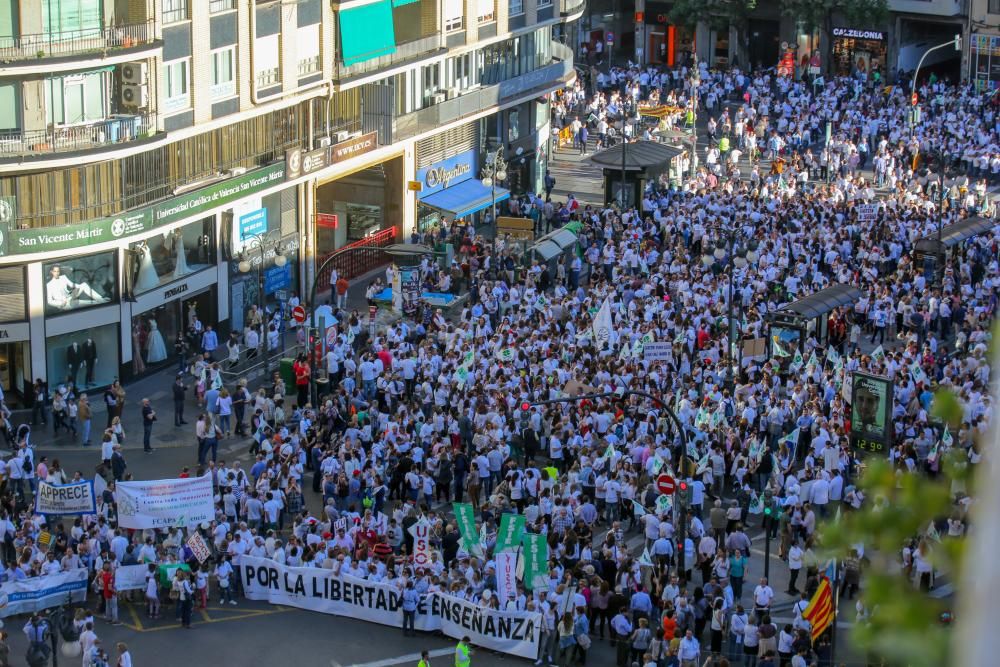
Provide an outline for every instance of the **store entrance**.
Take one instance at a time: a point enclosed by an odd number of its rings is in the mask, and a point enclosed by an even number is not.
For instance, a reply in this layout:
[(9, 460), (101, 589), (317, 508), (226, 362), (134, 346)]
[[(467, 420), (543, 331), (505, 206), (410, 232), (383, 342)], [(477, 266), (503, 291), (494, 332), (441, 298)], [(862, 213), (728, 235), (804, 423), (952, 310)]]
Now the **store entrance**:
[[(132, 321), (132, 374), (137, 377), (162, 368), (170, 363), (178, 363), (175, 351), (175, 343), (178, 333), (183, 334), (189, 345), (189, 355), (200, 350), (201, 342), (200, 337), (192, 334), (195, 317), (200, 321), (202, 330), (207, 325), (215, 326), (217, 317), (215, 290), (214, 286), (196, 294), (165, 303), (133, 316)], [(220, 335), (220, 345), (224, 344), (224, 338)]]
[(10, 407), (25, 405), (24, 396), (27, 387), (31, 385), (30, 360), (30, 344), (26, 342), (0, 344), (0, 385), (3, 391), (5, 403)]

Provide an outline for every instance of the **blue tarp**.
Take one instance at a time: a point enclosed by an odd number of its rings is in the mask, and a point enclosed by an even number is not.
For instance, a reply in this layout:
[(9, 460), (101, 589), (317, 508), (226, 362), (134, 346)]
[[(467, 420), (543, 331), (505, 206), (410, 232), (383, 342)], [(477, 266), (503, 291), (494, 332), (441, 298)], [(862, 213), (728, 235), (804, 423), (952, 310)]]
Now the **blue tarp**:
[[(493, 202), (493, 188), (484, 186), (478, 179), (469, 179), (421, 199), (421, 203), (451, 215), (457, 218), (465, 216), (490, 207)], [(510, 198), (510, 191), (497, 186), (495, 191), (497, 203)]]

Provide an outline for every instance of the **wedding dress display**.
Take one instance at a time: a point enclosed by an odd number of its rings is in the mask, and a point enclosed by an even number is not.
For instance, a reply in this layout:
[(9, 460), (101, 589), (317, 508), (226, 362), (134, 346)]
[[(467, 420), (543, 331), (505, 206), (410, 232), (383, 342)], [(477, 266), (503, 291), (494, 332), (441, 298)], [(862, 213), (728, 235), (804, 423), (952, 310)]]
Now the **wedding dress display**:
[(150, 320), (149, 325), (149, 332), (147, 338), (147, 363), (152, 364), (158, 363), (167, 359), (167, 352), (163, 337), (159, 331), (158, 326), (155, 320)]
[(144, 292), (159, 286), (160, 279), (153, 263), (150, 249), (146, 243), (142, 242), (137, 251), (140, 256), (139, 268), (134, 289), (135, 292)]
[(190, 272), (187, 262), (186, 251), (182, 229), (177, 229), (172, 232), (171, 237), (172, 250), (175, 254), (176, 260), (173, 276), (175, 279), (183, 276)]

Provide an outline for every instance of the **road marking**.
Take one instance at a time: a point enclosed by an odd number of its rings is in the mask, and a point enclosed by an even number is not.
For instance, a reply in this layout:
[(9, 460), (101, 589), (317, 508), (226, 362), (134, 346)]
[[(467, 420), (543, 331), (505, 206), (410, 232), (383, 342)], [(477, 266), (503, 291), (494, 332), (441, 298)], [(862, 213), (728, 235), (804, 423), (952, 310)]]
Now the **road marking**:
[[(280, 607), (272, 609), (234, 609), (226, 607), (220, 607), (207, 610), (193, 610), (199, 612), (203, 623), (218, 623), (289, 612), (293, 608)], [(132, 604), (126, 605), (134, 624), (123, 623), (123, 625), (137, 632), (148, 632), (179, 629), (182, 625), (176, 622), (168, 625), (148, 627), (144, 626), (138, 613)], [(208, 615), (208, 611), (222, 611), (227, 612), (223, 617), (213, 618)], [(169, 610), (165, 604), (160, 611)]]
[[(414, 663), (420, 660), (422, 656), (418, 653), (415, 653), (407, 655), (370, 662), (364, 663), (355, 663), (349, 667), (389, 667), (403, 663)], [(441, 657), (454, 654), (454, 648), (443, 648), (428, 652), (431, 658)], [(331, 660), (330, 667), (344, 667), (335, 661)]]

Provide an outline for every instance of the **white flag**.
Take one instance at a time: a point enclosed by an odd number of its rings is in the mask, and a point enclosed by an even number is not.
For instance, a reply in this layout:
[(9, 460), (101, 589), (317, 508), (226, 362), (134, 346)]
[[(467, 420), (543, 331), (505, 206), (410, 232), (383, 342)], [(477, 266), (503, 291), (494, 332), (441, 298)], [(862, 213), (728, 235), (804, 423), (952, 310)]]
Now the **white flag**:
[(764, 509), (764, 504), (763, 493), (756, 497), (751, 495), (751, 501), (748, 508), (748, 514), (762, 514)]
[(602, 347), (610, 339), (612, 328), (612, 319), (611, 312), (610, 301), (607, 297), (595, 315), (592, 326), (594, 338), (598, 345)]

